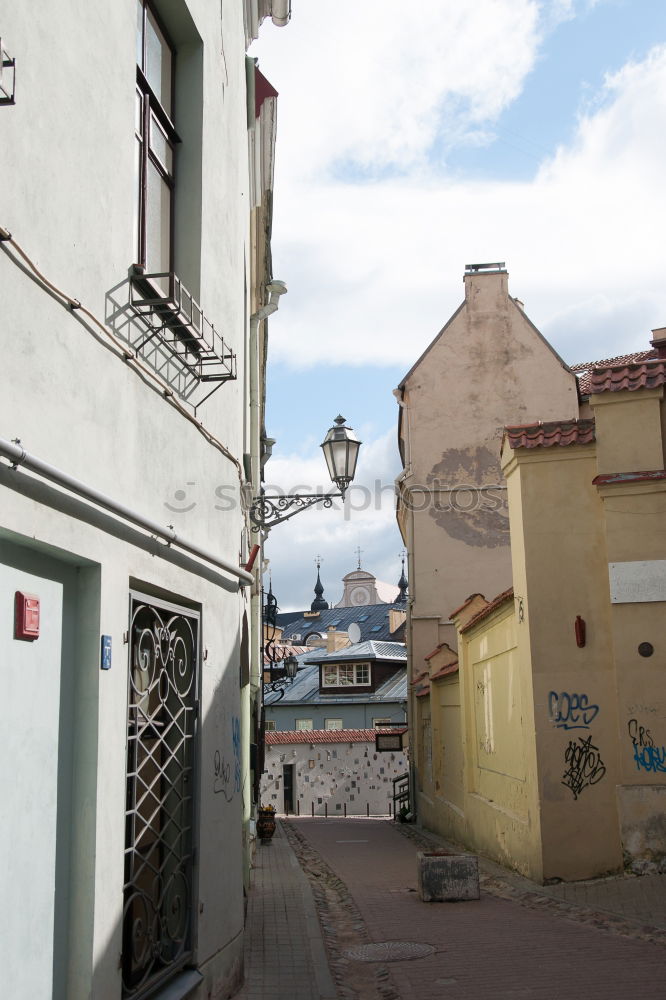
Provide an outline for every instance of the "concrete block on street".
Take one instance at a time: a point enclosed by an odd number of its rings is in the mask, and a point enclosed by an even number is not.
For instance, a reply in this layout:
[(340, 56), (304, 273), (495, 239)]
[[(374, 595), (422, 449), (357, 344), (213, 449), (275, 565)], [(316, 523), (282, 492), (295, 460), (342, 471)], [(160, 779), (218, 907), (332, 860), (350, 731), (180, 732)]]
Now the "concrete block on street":
[(480, 899), (478, 857), (471, 855), (458, 855), (437, 851), (417, 852), (418, 884), (420, 898), (425, 902), (476, 900)]

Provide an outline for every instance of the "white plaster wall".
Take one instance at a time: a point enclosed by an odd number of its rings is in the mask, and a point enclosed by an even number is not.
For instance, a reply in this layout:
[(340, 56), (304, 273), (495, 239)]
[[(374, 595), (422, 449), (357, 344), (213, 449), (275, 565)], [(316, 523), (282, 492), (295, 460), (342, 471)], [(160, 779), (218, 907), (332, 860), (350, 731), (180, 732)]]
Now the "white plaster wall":
[[(3, 820), (0, 826), (0, 848), (4, 862), (1, 882), (3, 903), (0, 919), (0, 964), (7, 997), (51, 996), (53, 969), (53, 945), (55, 889), (60, 690), (60, 668), (63, 603), (63, 584), (0, 564), (0, 662), (3, 679), (3, 747), (0, 784), (3, 790)], [(17, 589), (38, 595), (41, 602), (40, 638), (34, 641), (14, 640), (14, 593)]]
[(377, 752), (373, 742), (300, 743), (266, 746), (266, 762), (261, 784), (261, 800), (263, 805), (273, 804), (278, 812), (284, 812), (283, 765), (293, 765), (293, 807), (303, 815), (311, 815), (314, 803), (314, 815), (324, 815), (326, 805), (330, 816), (343, 815), (345, 804), (347, 815), (365, 815), (368, 807), (371, 815), (388, 815), (392, 808), (393, 778), (407, 771), (408, 763), (404, 753)]
[[(124, 836), (128, 597), (131, 584), (202, 609), (201, 647), (209, 652), (201, 667), (201, 749), (198, 791), (200, 799), (196, 958), (206, 975), (206, 988), (215, 991), (236, 965), (242, 948), (243, 913), (240, 791), (236, 781), (234, 727), (240, 712), (238, 657), (241, 618), (248, 599), (235, 580), (165, 547), (119, 521), (0, 463), (0, 530), (18, 544), (41, 547), (79, 566), (99, 564), (99, 591), (91, 592), (78, 624), (81, 641), (92, 631), (93, 649), (98, 650), (100, 632), (113, 636), (113, 669), (101, 674), (97, 654), (88, 655), (78, 709), (82, 716), (75, 766), (89, 784), (73, 804), (79, 883), (72, 881), (71, 944), (68, 997), (119, 997)], [(48, 278), (104, 320), (110, 309), (109, 292), (125, 280), (134, 257), (133, 236), (135, 31), (135, 0), (90, 4), (67, 0), (5, 5), (2, 16), (3, 42), (17, 61), (17, 104), (1, 110), (0, 220)], [(188, 538), (236, 565), (243, 546), (243, 520), (238, 506), (223, 510), (215, 491), (221, 486), (238, 496), (239, 477), (234, 466), (109, 348), (103, 334), (90, 329), (30, 278), (4, 253), (0, 253), (1, 349), (0, 438), (19, 437), (30, 452)], [(190, 0), (189, 9), (203, 48), (200, 287), (195, 289), (207, 314), (237, 354), (239, 382), (225, 384), (198, 415), (240, 461), (243, 449), (244, 288), (249, 224), (242, 4), (218, 4)], [(24, 937), (17, 943), (16, 962), (46, 970), (47, 956)], [(215, 791), (215, 751), (232, 763), (232, 785), (226, 796)], [(47, 919), (34, 912), (36, 933), (48, 939)], [(170, 17), (177, 13), (177, 0), (157, 0)], [(25, 770), (35, 772), (37, 761), (31, 756)], [(49, 989), (36, 988), (31, 995), (50, 996)]]

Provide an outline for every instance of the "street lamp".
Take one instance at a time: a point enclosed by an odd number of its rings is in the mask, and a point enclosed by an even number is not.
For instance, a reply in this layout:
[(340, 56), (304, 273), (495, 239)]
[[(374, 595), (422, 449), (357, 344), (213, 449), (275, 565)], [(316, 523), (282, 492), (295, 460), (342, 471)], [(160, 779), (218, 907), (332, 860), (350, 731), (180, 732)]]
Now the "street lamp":
[(345, 418), (339, 415), (330, 429), (321, 445), (331, 479), (339, 489), (340, 493), (284, 495), (262, 495), (254, 499), (250, 512), (254, 532), (261, 530), (267, 531), (276, 525), (292, 517), (298, 512), (318, 503), (322, 503), (325, 508), (330, 508), (334, 499), (344, 497), (347, 489), (354, 477), (361, 442), (355, 437), (352, 428), (346, 425)]

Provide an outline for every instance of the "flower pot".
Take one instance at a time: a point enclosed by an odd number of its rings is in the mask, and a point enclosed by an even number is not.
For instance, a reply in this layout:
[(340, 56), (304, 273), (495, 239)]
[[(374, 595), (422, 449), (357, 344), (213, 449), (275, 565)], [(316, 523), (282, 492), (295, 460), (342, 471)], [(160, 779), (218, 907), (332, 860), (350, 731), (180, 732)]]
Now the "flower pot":
[(440, 850), (430, 852), (418, 852), (417, 857), (419, 896), (425, 902), (472, 900), (480, 898), (478, 866), (478, 857), (471, 855), (455, 855)]
[(269, 843), (275, 832), (276, 827), (275, 812), (263, 810), (258, 811), (257, 825), (256, 823), (257, 834), (263, 843)]

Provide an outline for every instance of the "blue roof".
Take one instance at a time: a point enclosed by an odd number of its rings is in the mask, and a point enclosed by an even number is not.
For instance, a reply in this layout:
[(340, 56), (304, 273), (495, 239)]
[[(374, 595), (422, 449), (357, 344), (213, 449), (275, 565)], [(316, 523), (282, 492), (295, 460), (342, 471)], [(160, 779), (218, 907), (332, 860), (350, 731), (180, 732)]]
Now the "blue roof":
[[(361, 641), (371, 638), (377, 640), (395, 640), (397, 635), (389, 631), (389, 611), (393, 609), (405, 612), (404, 604), (389, 604), (367, 605), (357, 608), (337, 608), (325, 610), (315, 613), (294, 612), (278, 613), (276, 619), (277, 625), (283, 628), (282, 641), (293, 640), (304, 644), (309, 636), (316, 633), (324, 637), (329, 627), (334, 627), (339, 631), (347, 631), (351, 623), (358, 623), (361, 633)], [(294, 639), (295, 635), (301, 638)]]
[(319, 665), (311, 662), (299, 670), (294, 682), (285, 686), (283, 695), (280, 691), (265, 693), (264, 700), (266, 706), (278, 705), (311, 704), (329, 705), (334, 704), (383, 703), (407, 700), (407, 680), (406, 667), (398, 667), (395, 673), (385, 681), (373, 692), (359, 692), (344, 694), (339, 693), (321, 694), (319, 688)]

